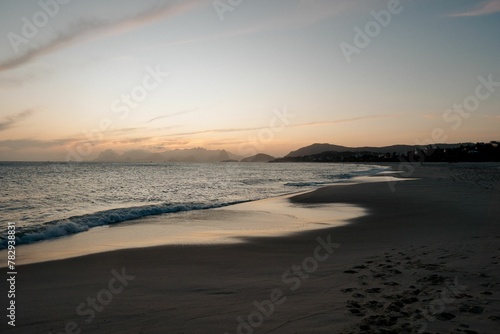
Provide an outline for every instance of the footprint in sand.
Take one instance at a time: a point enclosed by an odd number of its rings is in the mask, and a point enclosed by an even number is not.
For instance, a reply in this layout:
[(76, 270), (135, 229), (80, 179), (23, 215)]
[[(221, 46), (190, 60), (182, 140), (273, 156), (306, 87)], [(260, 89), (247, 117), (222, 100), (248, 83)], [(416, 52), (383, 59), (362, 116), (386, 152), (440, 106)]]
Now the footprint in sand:
[(352, 274), (359, 273), (357, 271), (353, 270), (345, 270), (344, 273), (348, 274)]

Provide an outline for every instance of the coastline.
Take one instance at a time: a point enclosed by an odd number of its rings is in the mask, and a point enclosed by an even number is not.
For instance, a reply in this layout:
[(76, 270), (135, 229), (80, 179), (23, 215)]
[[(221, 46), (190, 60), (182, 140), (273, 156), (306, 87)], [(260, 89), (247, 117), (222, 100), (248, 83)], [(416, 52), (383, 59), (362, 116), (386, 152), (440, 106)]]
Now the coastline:
[[(490, 334), (499, 323), (500, 306), (497, 300), (500, 286), (492, 278), (500, 276), (494, 253), (500, 246), (500, 228), (498, 203), (500, 198), (498, 172), (474, 173), (447, 166), (414, 166), (413, 179), (393, 184), (383, 182), (335, 185), (292, 197), (291, 203), (314, 206), (329, 203), (345, 203), (363, 208), (369, 212), (351, 219), (349, 224), (330, 228), (310, 230), (285, 236), (256, 236), (245, 238), (247, 242), (235, 244), (163, 246), (119, 250), (69, 259), (20, 266), (18, 280), (18, 324), (14, 330), (1, 325), (2, 330), (18, 333), (60, 333), (70, 322), (83, 331), (95, 333), (216, 333), (251, 332), (296, 333), (364, 333), (385, 328), (401, 332), (406, 322), (415, 331), (425, 325), (426, 331), (437, 332), (461, 329)], [(78, 314), (78, 306), (107, 287), (113, 270), (125, 272), (134, 278), (99, 311), (95, 310), (93, 318)], [(453, 297), (448, 293), (446, 300), (436, 298), (446, 286), (448, 278), (458, 282)], [(439, 305), (444, 304), (444, 311), (425, 316), (426, 305)], [(401, 303), (408, 314), (388, 309), (392, 303)], [(259, 312), (262, 316), (253, 322), (259, 326), (249, 325), (249, 315)], [(403, 303), (410, 295), (418, 300), (407, 304)], [(271, 293), (279, 289), (281, 295)]]
[[(350, 219), (367, 213), (362, 207), (343, 203), (318, 205), (312, 210), (306, 205), (301, 206), (290, 202), (289, 198), (313, 190), (296, 190), (286, 194), (255, 200), (249, 200), (225, 206), (150, 215), (107, 225), (93, 227), (86, 231), (38, 241), (31, 243), (17, 244), (16, 264), (21, 265), (58, 260), (124, 249), (172, 245), (212, 245), (244, 242), (244, 238), (266, 236), (285, 236), (291, 233), (343, 225)], [(374, 179), (369, 176), (357, 176), (330, 184), (334, 186), (367, 182), (386, 182), (395, 179), (390, 176), (381, 177)], [(7, 249), (0, 249), (0, 258), (7, 258)], [(0, 268), (5, 268), (8, 264), (0, 261)]]
[[(173, 246), (238, 244), (257, 237), (285, 237), (290, 234), (340, 226), (347, 224), (349, 220), (366, 214), (365, 210), (359, 206), (341, 203), (317, 205), (313, 208), (308, 205), (298, 205), (288, 200), (297, 194), (287, 195), (237, 204), (224, 207), (151, 216), (107, 226), (96, 227), (84, 232), (49, 240), (17, 246), (16, 265), (23, 265), (69, 259), (77, 257), (126, 249), (146, 248), (161, 246)], [(8, 250), (1, 250), (0, 257), (6, 258)], [(5, 269), (6, 264), (1, 263)]]

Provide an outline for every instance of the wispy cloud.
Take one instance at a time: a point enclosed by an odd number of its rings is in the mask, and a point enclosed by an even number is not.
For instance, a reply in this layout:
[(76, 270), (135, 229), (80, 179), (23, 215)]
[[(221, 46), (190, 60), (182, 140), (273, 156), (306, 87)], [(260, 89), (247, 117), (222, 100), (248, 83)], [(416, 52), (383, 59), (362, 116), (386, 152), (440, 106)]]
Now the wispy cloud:
[[(388, 115), (373, 115), (363, 116), (352, 118), (342, 119), (329, 121), (313, 122), (295, 124), (286, 126), (287, 128), (291, 128), (310, 127), (317, 126), (334, 125), (342, 123), (352, 122), (365, 120), (370, 119), (374, 119), (391, 117), (392, 115), (386, 114)], [(245, 128), (235, 128), (213, 129), (201, 130), (197, 131), (177, 133), (171, 134), (165, 136), (185, 136), (205, 134), (216, 133), (229, 133), (240, 132), (255, 131), (267, 128), (265, 127), (249, 127)]]
[(370, 119), (374, 119), (385, 118), (393, 116), (394, 115), (371, 115), (367, 116), (363, 116), (351, 118), (328, 121), (316, 122), (303, 123), (289, 126), (291, 128), (305, 127), (316, 126), (335, 125), (337, 124), (351, 122), (360, 121)]
[(27, 109), (16, 114), (5, 117), (2, 121), (0, 118), (0, 131), (4, 131), (12, 127), (17, 123), (27, 118), (33, 114), (35, 110), (29, 109)]
[[(0, 149), (7, 149), (15, 151), (17, 150), (32, 149), (40, 149), (61, 148), (67, 146), (72, 146), (82, 144), (90, 144), (94, 146), (103, 146), (117, 144), (134, 144), (144, 142), (151, 140), (151, 137), (141, 137), (116, 139), (110, 138), (92, 142), (87, 139), (80, 136), (76, 136), (74, 137), (70, 137), (44, 140), (44, 139), (29, 138), (15, 139), (0, 140)], [(134, 130), (132, 129), (129, 131), (122, 131), (121, 133), (125, 134)]]
[(485, 1), (480, 1), (478, 5), (474, 6), (475, 7), (465, 12), (461, 12), (448, 15), (448, 17), (470, 17), (488, 15), (500, 12), (500, 0), (487, 0)]
[(203, 108), (190, 108), (192, 109), (188, 109), (172, 113), (158, 116), (151, 119), (146, 123), (149, 123), (163, 119), (170, 118), (181, 115), (191, 113), (198, 111)]
[(250, 127), (248, 128), (234, 128), (218, 129), (202, 130), (198, 131), (186, 132), (176, 133), (168, 135), (166, 136), (183, 136), (196, 135), (214, 133), (222, 133), (241, 132), (259, 130), (263, 128), (264, 127)]
[[(124, 137), (142, 128), (129, 128), (113, 130), (108, 131), (102, 140), (98, 141), (93, 145), (104, 147), (108, 145), (133, 145), (144, 144), (148, 147), (151, 146), (172, 147), (176, 148), (193, 144), (192, 138), (186, 138), (186, 136), (190, 136), (213, 133), (220, 133), (224, 134), (241, 132), (256, 131), (267, 128), (265, 127), (248, 127), (244, 128), (236, 128), (214, 129), (177, 133), (158, 136), (136, 137)], [(74, 145), (90, 142), (82, 136), (69, 137), (50, 140), (45, 140), (29, 138), (10, 140), (0, 140), (0, 150), (15, 151), (20, 151), (28, 149), (48, 149)], [(395, 116), (390, 114), (384, 114), (380, 115), (371, 115), (328, 121), (312, 122), (287, 125), (288, 128), (296, 128), (334, 125), (343, 123), (361, 121), (371, 119), (385, 118)], [(4, 121), (0, 123), (0, 128), (9, 121), (13, 124), (29, 116), (32, 112), (28, 110), (23, 112), (9, 117)], [(216, 142), (210, 143), (206, 145), (228, 145), (242, 143), (236, 138), (230, 138), (221, 138)]]
[[(129, 138), (118, 140), (109, 141), (113, 144), (135, 144), (144, 142), (148, 142), (152, 140), (152, 138), (150, 137), (137, 137), (133, 138)], [(107, 142), (104, 143), (107, 144)]]
[(49, 140), (27, 139), (22, 139), (4, 140), (0, 141), (0, 149), (7, 149), (15, 151), (19, 151), (25, 149), (45, 149), (49, 148), (58, 147), (75, 142), (75, 138), (68, 138), (64, 139)]
[(171, 17), (196, 8), (201, 4), (201, 0), (188, 0), (179, 2), (174, 5), (167, 5), (157, 6), (137, 15), (112, 21), (106, 20), (85, 19), (66, 29), (64, 33), (61, 33), (49, 42), (37, 48), (31, 50), (19, 56), (0, 63), (0, 72), (10, 70), (28, 63), (40, 57), (57, 51), (75, 44), (91, 40), (100, 39), (107, 37), (124, 33), (138, 28), (145, 25)]
[(279, 31), (296, 29), (314, 24), (322, 21), (342, 14), (354, 8), (359, 7), (359, 0), (340, 0), (336, 1), (326, 0), (298, 0), (295, 4), (290, 6), (278, 15), (274, 15), (269, 18), (255, 24), (240, 29), (198, 38), (175, 41), (166, 45), (178, 45), (195, 43), (200, 42), (204, 42), (239, 36), (272, 31)]

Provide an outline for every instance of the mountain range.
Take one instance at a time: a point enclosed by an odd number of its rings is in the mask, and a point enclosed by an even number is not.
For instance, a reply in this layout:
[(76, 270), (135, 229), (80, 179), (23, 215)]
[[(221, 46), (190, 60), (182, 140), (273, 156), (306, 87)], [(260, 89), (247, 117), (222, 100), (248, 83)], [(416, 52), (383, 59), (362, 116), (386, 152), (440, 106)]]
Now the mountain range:
[[(359, 152), (388, 153), (392, 153), (401, 154), (406, 153), (415, 149), (416, 148), (422, 148), (425, 146), (411, 145), (395, 145), (380, 147), (348, 147), (342, 146), (323, 143), (317, 143), (310, 145), (291, 152), (284, 157), (286, 158), (297, 157), (313, 155), (318, 154), (325, 152)], [(461, 144), (433, 144), (433, 146), (437, 146), (444, 149), (449, 148), (453, 148), (458, 146)]]
[[(276, 159), (272, 156), (262, 153), (249, 157), (243, 157), (225, 150), (210, 150), (198, 147), (191, 149), (182, 149), (168, 150), (161, 152), (152, 152), (144, 150), (131, 150), (120, 153), (114, 150), (109, 149), (101, 152), (95, 161), (100, 162), (199, 162), (197, 163), (206, 162), (268, 162)], [(311, 145), (303, 147), (289, 153), (284, 157), (275, 161), (294, 161), (301, 157), (306, 157), (335, 152), (344, 155), (354, 153), (390, 154), (394, 156), (398, 155), (405, 154), (416, 149), (424, 149), (426, 146), (412, 145), (395, 145), (380, 147), (348, 147), (324, 143), (316, 143)], [(433, 144), (433, 147), (438, 147), (441, 149), (450, 149), (458, 147), (461, 145), (473, 145), (470, 143), (465, 143), (461, 144)]]
[(178, 149), (155, 153), (144, 150), (132, 150), (121, 153), (110, 149), (101, 152), (95, 161), (100, 162), (218, 162), (230, 160), (239, 160), (244, 157), (225, 151), (227, 150), (208, 150), (204, 148), (194, 148), (192, 149)]

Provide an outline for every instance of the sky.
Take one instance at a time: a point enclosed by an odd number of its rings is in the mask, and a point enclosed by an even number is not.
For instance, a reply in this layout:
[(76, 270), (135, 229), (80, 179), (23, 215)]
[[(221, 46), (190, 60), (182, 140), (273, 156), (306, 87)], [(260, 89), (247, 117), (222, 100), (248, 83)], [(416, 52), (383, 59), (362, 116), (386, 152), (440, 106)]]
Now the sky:
[(50, 0), (26, 1), (0, 0), (0, 160), (91, 160), (108, 148), (116, 151), (145, 150), (152, 152), (200, 147), (226, 150), (245, 157), (259, 152), (282, 156), (295, 149), (318, 142), (349, 146), (419, 145), (426, 144), (500, 140), (500, 0), (200, 0), (167, 1), (163, 0)]

